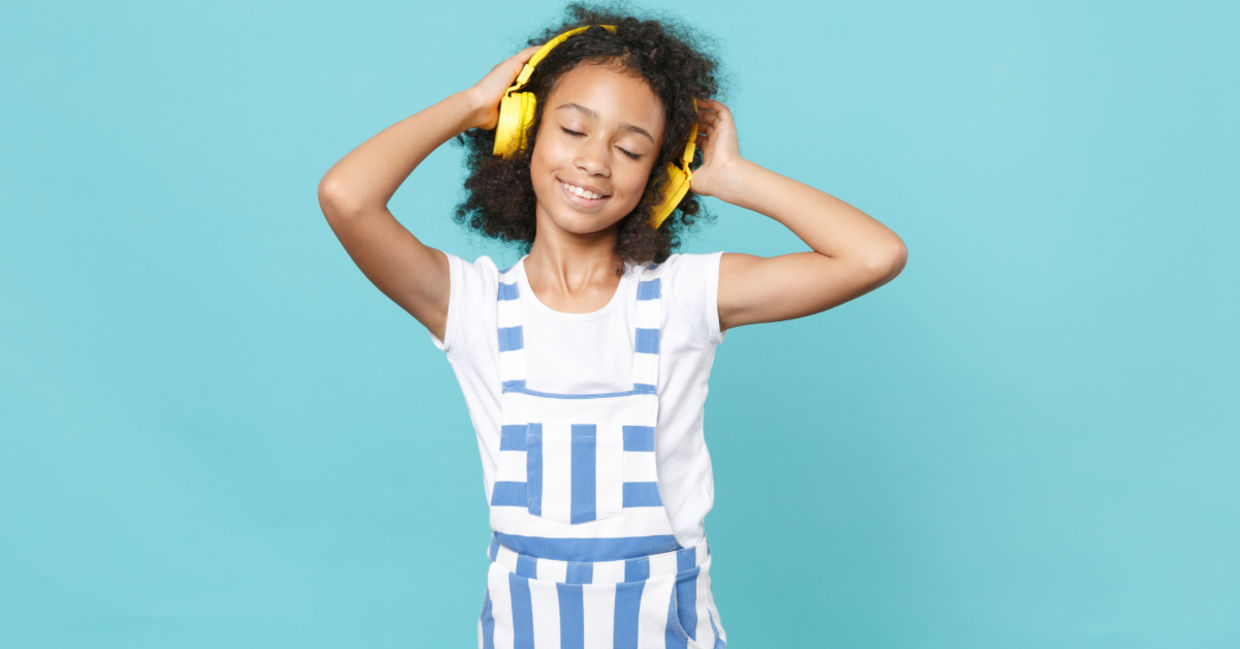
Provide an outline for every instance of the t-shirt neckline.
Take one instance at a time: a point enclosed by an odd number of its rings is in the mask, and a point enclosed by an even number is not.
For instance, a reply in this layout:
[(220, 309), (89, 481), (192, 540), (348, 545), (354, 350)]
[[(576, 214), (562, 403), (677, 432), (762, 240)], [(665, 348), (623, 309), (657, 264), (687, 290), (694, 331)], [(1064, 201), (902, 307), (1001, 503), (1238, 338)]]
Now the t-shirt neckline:
[(518, 260), (517, 264), (518, 268), (517, 277), (521, 294), (527, 297), (526, 303), (531, 305), (538, 311), (551, 317), (563, 320), (578, 321), (595, 320), (606, 316), (615, 309), (625, 292), (633, 269), (633, 264), (626, 264), (626, 270), (610, 300), (602, 307), (594, 311), (581, 313), (572, 313), (559, 311), (551, 308), (541, 301), (531, 288), (525, 270), (524, 262), (528, 254)]

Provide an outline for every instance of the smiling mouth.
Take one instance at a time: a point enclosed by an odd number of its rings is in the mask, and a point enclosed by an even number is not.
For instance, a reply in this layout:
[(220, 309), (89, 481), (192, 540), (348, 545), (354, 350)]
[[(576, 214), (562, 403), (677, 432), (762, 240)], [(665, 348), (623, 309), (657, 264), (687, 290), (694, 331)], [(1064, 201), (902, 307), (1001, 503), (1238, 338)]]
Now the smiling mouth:
[(599, 195), (583, 190), (588, 194), (598, 196), (598, 198), (588, 198), (577, 193), (576, 186), (557, 180), (565, 197), (572, 203), (584, 207), (591, 207), (599, 205), (608, 199), (611, 195)]

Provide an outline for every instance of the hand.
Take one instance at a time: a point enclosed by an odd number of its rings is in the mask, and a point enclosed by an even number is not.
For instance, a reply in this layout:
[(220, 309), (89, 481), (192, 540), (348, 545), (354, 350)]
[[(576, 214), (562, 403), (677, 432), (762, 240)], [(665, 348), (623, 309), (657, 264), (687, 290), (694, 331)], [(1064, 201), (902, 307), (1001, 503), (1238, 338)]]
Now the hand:
[(497, 65), (481, 80), (465, 92), (473, 101), (476, 107), (476, 116), (471, 127), (481, 128), (485, 130), (495, 129), (498, 123), (500, 100), (519, 75), (525, 64), (542, 46), (537, 44), (521, 51)]
[(723, 103), (710, 99), (698, 99), (699, 115), (699, 129), (695, 145), (702, 153), (702, 164), (691, 172), (690, 188), (696, 195), (715, 196), (723, 189), (727, 187), (727, 176), (742, 159), (739, 152), (736, 130), (730, 110)]

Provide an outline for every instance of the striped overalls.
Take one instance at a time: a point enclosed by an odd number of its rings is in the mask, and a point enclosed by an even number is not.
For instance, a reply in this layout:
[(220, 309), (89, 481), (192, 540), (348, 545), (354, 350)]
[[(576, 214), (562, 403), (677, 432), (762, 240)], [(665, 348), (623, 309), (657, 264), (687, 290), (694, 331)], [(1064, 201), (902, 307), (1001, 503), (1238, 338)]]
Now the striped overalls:
[(552, 394), (526, 386), (526, 359), (517, 281), (512, 266), (501, 272), (497, 294), (502, 416), (500, 451), (490, 497), (491, 539), (486, 593), (478, 626), (481, 649), (723, 649), (726, 639), (710, 589), (710, 551), (705, 539), (690, 548), (679, 545), (659, 491), (655, 446), (657, 420), (661, 292), (657, 264), (642, 267), (637, 293), (632, 391), (585, 394)]

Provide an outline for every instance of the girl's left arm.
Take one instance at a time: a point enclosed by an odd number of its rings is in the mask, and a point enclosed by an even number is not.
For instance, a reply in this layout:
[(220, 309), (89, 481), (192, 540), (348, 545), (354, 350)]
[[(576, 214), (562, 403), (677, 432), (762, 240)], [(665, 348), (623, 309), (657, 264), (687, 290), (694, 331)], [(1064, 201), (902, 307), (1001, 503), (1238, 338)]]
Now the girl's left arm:
[(693, 171), (691, 190), (700, 195), (713, 195), (729, 203), (756, 211), (784, 224), (811, 247), (812, 251), (765, 258), (742, 253), (723, 253), (720, 264), (718, 306), (721, 330), (747, 324), (792, 319), (818, 313), (863, 295), (890, 281), (902, 271), (907, 259), (906, 245), (894, 232), (856, 208), (824, 192), (764, 168), (739, 156), (735, 127), (729, 110), (721, 102), (699, 99), (700, 108), (698, 141), (703, 155), (702, 165)]

